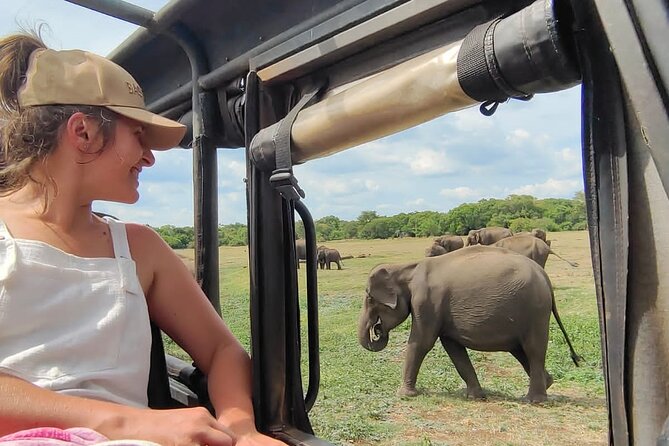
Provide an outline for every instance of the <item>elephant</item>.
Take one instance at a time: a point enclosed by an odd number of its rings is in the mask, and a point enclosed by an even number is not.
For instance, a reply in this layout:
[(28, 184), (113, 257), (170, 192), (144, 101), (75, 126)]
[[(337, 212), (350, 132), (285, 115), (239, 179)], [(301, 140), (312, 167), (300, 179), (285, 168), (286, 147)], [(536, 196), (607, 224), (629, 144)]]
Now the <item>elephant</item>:
[(482, 245), (491, 245), (503, 238), (512, 236), (513, 234), (511, 230), (507, 228), (497, 227), (487, 227), (475, 230), (470, 230), (467, 237), (466, 246), (481, 244)]
[(295, 240), (295, 246), (297, 265), (298, 270), (300, 266), (300, 260), (305, 260), (306, 262), (306, 241), (303, 239), (299, 239)]
[(451, 252), (458, 249), (464, 247), (464, 242), (460, 236), (444, 235), (435, 239), (434, 238), (434, 243), (439, 245), (443, 247), (447, 252)]
[(546, 390), (554, 381), (545, 368), (550, 316), (552, 312), (569, 346), (572, 360), (578, 366), (581, 359), (576, 353), (558, 315), (550, 279), (542, 268), (530, 259), (505, 248), (485, 246), (475, 246), (411, 263), (379, 265), (370, 272), (358, 325), (358, 340), (363, 347), (371, 351), (380, 351), (387, 345), (390, 331), (412, 314), (412, 321), (403, 372), (403, 381), (397, 393), (402, 396), (415, 396), (417, 376), (424, 357), (439, 339), (466, 385), (467, 397), (486, 398), (467, 352), (467, 348), (482, 351), (509, 351), (520, 363), (529, 376), (529, 388), (526, 399), (532, 402), (541, 402), (547, 399)]
[(425, 256), (428, 257), (433, 257), (442, 255), (448, 253), (448, 252), (444, 247), (439, 244), (435, 242), (430, 247), (425, 250)]
[(341, 256), (338, 250), (320, 246), (317, 252), (317, 256), (318, 264), (321, 269), (331, 269), (331, 263), (336, 263), (339, 270), (342, 270)]
[(540, 239), (545, 242), (547, 242), (547, 236), (546, 231), (540, 228), (533, 228), (530, 234)]
[(525, 256), (535, 261), (544, 269), (549, 254), (553, 254), (573, 267), (578, 267), (578, 264), (565, 259), (553, 251), (547, 243), (529, 233), (523, 233), (505, 238), (495, 243), (493, 246), (509, 249)]
[(530, 231), (518, 232), (514, 234), (517, 235), (530, 235), (540, 239), (550, 246), (550, 241), (547, 240), (547, 234), (545, 230), (539, 228), (535, 228)]

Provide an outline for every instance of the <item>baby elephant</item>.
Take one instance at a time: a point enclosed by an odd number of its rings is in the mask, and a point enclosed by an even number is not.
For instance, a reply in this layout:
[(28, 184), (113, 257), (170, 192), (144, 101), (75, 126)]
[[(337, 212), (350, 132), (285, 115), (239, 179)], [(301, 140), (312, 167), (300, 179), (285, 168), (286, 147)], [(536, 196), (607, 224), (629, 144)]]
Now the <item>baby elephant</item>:
[(339, 270), (342, 270), (341, 263), (341, 256), (338, 250), (334, 249), (327, 248), (323, 246), (318, 248), (317, 254), (317, 258), (318, 264), (321, 269), (327, 268), (328, 270), (331, 269), (331, 263), (336, 263)]
[(464, 247), (464, 242), (462, 237), (455, 235), (444, 235), (434, 239), (434, 243), (443, 247), (447, 252), (451, 252)]
[(430, 247), (426, 248), (425, 253), (425, 257), (434, 257), (442, 255), (448, 253), (448, 252), (444, 247), (439, 244), (438, 245), (435, 241)]
[(550, 281), (543, 269), (532, 260), (507, 249), (487, 246), (475, 246), (408, 264), (376, 266), (370, 274), (358, 327), (359, 343), (370, 351), (380, 351), (387, 345), (390, 331), (412, 314), (412, 324), (406, 354), (400, 395), (413, 396), (417, 394), (416, 387), (417, 376), (424, 357), (439, 339), (466, 384), (468, 397), (483, 398), (484, 394), (466, 349), (485, 351), (508, 351), (519, 361), (529, 376), (530, 383), (526, 398), (532, 402), (541, 402), (547, 399), (546, 389), (552, 384), (552, 378), (545, 369), (550, 317), (553, 313), (564, 335), (571, 352), (572, 359), (577, 366), (579, 358), (574, 350), (558, 315)]
[(487, 227), (476, 230), (470, 230), (467, 237), (465, 245), (468, 246), (480, 244), (483, 245), (491, 245), (500, 240), (506, 237), (514, 235), (510, 229), (501, 227)]
[(462, 238), (459, 236), (445, 235), (434, 239), (432, 246), (426, 249), (425, 254), (426, 257), (432, 257), (441, 255), (464, 247), (464, 243)]

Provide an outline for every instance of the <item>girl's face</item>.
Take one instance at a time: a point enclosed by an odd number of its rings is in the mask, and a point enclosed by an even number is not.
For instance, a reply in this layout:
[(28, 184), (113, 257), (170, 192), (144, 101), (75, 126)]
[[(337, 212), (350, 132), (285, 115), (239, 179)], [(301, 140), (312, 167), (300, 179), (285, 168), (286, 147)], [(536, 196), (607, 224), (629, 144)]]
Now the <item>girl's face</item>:
[(141, 123), (120, 116), (116, 123), (114, 134), (97, 158), (90, 163), (89, 177), (97, 186), (94, 200), (101, 200), (128, 203), (135, 203), (139, 197), (138, 189), (140, 172), (144, 168), (152, 166), (155, 162), (155, 158), (151, 150), (142, 144), (143, 127)]

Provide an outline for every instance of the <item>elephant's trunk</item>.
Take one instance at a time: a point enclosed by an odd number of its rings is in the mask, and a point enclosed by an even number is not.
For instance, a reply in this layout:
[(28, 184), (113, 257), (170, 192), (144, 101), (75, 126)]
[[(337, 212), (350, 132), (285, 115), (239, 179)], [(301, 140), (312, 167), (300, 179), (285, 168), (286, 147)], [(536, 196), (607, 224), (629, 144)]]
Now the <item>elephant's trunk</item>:
[(381, 318), (377, 316), (376, 320), (373, 321), (363, 315), (359, 321), (358, 332), (359, 343), (366, 349), (375, 352), (382, 350), (386, 347), (389, 338), (387, 330), (383, 329), (383, 324)]

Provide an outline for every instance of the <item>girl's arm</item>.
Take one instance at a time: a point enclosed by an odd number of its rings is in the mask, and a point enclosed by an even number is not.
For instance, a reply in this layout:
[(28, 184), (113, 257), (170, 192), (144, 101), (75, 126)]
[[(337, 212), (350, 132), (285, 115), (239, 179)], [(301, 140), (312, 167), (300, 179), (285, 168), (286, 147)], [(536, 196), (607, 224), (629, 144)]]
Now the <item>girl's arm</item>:
[(132, 254), (150, 253), (150, 257), (141, 259), (151, 265), (152, 276), (147, 294), (147, 300), (152, 320), (191, 356), (198, 368), (207, 375), (209, 394), (219, 421), (230, 428), (239, 439), (238, 445), (282, 445), (283, 443), (260, 434), (256, 431), (251, 396), (251, 369), (249, 356), (216, 312), (184, 264), (167, 244), (150, 228), (138, 225), (127, 225)]
[(103, 428), (105, 423), (114, 420), (112, 424), (123, 424), (123, 419), (130, 419), (133, 408), (81, 398), (63, 395), (41, 388), (23, 380), (10, 375), (0, 374), (0, 435), (4, 435), (24, 429), (47, 426), (62, 428), (77, 427), (88, 427), (95, 430)]
[(65, 395), (44, 389), (10, 375), (0, 374), (0, 436), (27, 429), (42, 427), (52, 427), (64, 429), (75, 427), (88, 427), (112, 439), (131, 439), (152, 441), (165, 446), (195, 444), (230, 446), (234, 444), (232, 435), (203, 408), (197, 408), (170, 410), (156, 410), (135, 408), (107, 402)]

